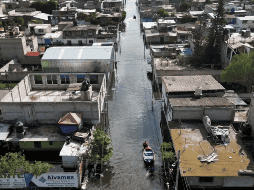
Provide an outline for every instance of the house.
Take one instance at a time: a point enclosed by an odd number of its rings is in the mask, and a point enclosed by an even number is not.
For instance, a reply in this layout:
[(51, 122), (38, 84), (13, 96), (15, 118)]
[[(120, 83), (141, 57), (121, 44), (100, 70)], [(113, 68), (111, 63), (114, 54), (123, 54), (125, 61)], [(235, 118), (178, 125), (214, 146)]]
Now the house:
[(84, 72), (89, 73), (105, 73), (107, 82), (109, 80), (114, 69), (113, 58), (114, 60), (114, 52), (112, 46), (74, 46), (72, 47), (56, 47), (48, 48), (44, 54), (41, 60), (41, 64), (44, 72), (75, 72), (80, 73)]
[(19, 62), (23, 63), (24, 65), (26, 62), (26, 56), (25, 56), (27, 53), (32, 51), (32, 50), (36, 52), (38, 51), (38, 45), (37, 38), (33, 36), (30, 37), (31, 45), (29, 45), (28, 40), (28, 38), (27, 38), (21, 34), (18, 35), (11, 31), (6, 34), (1, 35), (0, 38), (0, 46), (2, 57), (4, 60), (9, 61), (15, 58), (17, 58)]
[[(37, 120), (42, 124), (57, 124), (60, 118), (66, 113), (71, 112), (82, 114), (83, 122), (89, 124), (95, 124), (101, 122), (101, 113), (104, 109), (104, 102), (106, 87), (106, 79), (104, 73), (34, 73), (30, 73), (13, 88), (1, 101), (1, 111), (3, 120), (7, 122), (17, 119), (21, 120), (24, 123), (30, 124)], [(80, 87), (85, 78), (90, 81), (91, 87), (84, 94)]]
[(236, 23), (234, 27), (238, 29), (239, 30), (243, 30), (241, 29), (246, 30), (248, 28), (252, 30), (250, 31), (254, 31), (254, 16), (247, 16), (243, 17), (236, 17)]
[(102, 9), (101, 7), (102, 12), (106, 9), (110, 9), (114, 12), (122, 12), (122, 1), (120, 0), (105, 0), (101, 2)]
[(203, 124), (199, 122), (182, 122), (181, 126), (177, 125), (174, 128), (170, 129), (170, 134), (175, 152), (181, 151), (178, 164), (179, 173), (189, 186), (189, 188), (234, 188), (253, 187), (254, 180), (253, 173), (253, 158), (246, 147), (246, 143), (241, 142), (237, 134), (230, 125), (229, 123), (219, 123), (217, 124), (229, 130), (230, 143), (220, 144), (222, 143), (216, 143), (211, 139)]
[(66, 44), (70, 46), (73, 44), (74, 45), (81, 45), (85, 44), (86, 45), (90, 44), (91, 46), (95, 41), (96, 43), (96, 37), (95, 37), (98, 33), (100, 26), (98, 25), (85, 25), (79, 26), (71, 25), (67, 25), (63, 30), (63, 39), (64, 44)]
[(45, 35), (46, 33), (50, 33), (52, 32), (51, 25), (52, 24), (28, 24), (28, 30), (30, 33), (30, 35)]
[(166, 57), (164, 57), (159, 58), (152, 58), (152, 63), (151, 61), (152, 68), (154, 85), (156, 85), (155, 82), (159, 84), (160, 90), (162, 89), (162, 77), (167, 76), (186, 76), (186, 77), (194, 75), (200, 75), (202, 76), (207, 75), (211, 75), (218, 81), (219, 81), (221, 73), (221, 70), (203, 69), (201, 69), (193, 67), (188, 67), (180, 65), (179, 65), (177, 60), (175, 59), (170, 59)]
[[(100, 22), (100, 25), (103, 26), (108, 25), (108, 22), (112, 20), (112, 21), (116, 23), (115, 25), (117, 25), (117, 23), (121, 21), (122, 15), (121, 13), (115, 12), (102, 12), (104, 13), (99, 13), (97, 14), (97, 18)], [(111, 25), (113, 24), (111, 23), (110, 23)]]
[(191, 3), (191, 10), (194, 11), (201, 11), (205, 4), (205, 0), (193, 0)]
[(73, 21), (77, 19), (77, 7), (70, 7), (70, 4), (67, 4), (66, 7), (63, 7), (59, 10), (53, 10), (52, 12), (52, 16), (50, 17), (51, 19), (51, 24), (55, 25), (59, 23), (60, 21), (64, 21), (68, 22), (69, 21)]

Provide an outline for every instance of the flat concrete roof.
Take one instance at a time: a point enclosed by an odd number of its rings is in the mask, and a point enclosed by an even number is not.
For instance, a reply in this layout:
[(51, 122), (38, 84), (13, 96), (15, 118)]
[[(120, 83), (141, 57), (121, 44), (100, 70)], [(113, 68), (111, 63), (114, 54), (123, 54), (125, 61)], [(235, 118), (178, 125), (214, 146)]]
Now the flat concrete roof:
[(162, 79), (166, 92), (190, 92), (188, 91), (195, 92), (196, 87), (201, 87), (203, 91), (204, 90), (225, 90), (225, 88), (219, 83), (210, 75), (196, 75), (192, 76), (166, 76), (162, 77)]
[(176, 60), (174, 59), (158, 58), (153, 58), (154, 60), (153, 64), (154, 64), (156, 70), (181, 70), (185, 69), (185, 67), (177, 65), (176, 62)]
[(7, 137), (6, 141), (65, 141), (66, 137), (63, 137), (59, 134), (58, 129), (58, 125), (41, 125), (40, 127), (32, 128), (30, 128), (30, 127), (26, 129), (26, 136), (25, 134), (24, 138), (17, 138), (16, 136), (16, 132), (14, 131)]
[(48, 48), (44, 54), (43, 58), (42, 56), (42, 61), (52, 59), (50, 60), (59, 59), (63, 59), (61, 60), (68, 59), (75, 59), (92, 60), (96, 60), (100, 59), (105, 60), (110, 60), (111, 58), (111, 54), (113, 50), (113, 47), (111, 46), (102, 46), (104, 47), (98, 46), (91, 46), (83, 47), (77, 46), (74, 46), (70, 47), (56, 47)]
[[(70, 92), (62, 90), (33, 90), (28, 93), (28, 95), (21, 101), (24, 102), (57, 102), (76, 101), (81, 101), (81, 95), (80, 91), (76, 91), (74, 95)], [(92, 94), (92, 101), (97, 101), (98, 96), (99, 94), (99, 90), (93, 89)], [(7, 98), (3, 98), (2, 101), (3, 102), (20, 102), (19, 98), (17, 98), (13, 100), (12, 99), (11, 97)], [(73, 99), (69, 98), (72, 97), (73, 97)]]
[[(247, 170), (248, 166), (252, 166), (253, 160), (247, 155), (244, 147), (241, 143), (236, 137), (236, 133), (233, 131), (232, 127), (229, 127), (229, 131), (230, 143), (226, 145), (215, 145), (212, 141), (207, 139), (207, 133), (204, 126), (201, 122), (183, 124), (184, 129), (171, 129), (171, 135), (173, 143), (174, 148), (176, 152), (179, 150), (181, 151), (180, 160), (180, 171), (182, 176), (222, 176), (220, 177), (229, 176), (238, 176), (238, 170)], [(199, 155), (206, 156), (210, 155), (212, 153), (216, 153), (218, 161), (215, 161), (208, 164), (205, 162), (201, 163), (201, 162), (198, 158)], [(222, 126), (229, 126), (229, 123), (223, 123)]]

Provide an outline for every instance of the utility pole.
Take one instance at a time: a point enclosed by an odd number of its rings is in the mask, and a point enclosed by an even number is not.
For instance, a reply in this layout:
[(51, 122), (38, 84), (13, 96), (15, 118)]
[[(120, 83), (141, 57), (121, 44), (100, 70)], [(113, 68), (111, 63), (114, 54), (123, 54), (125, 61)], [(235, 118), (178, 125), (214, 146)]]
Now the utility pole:
[(177, 169), (176, 182), (175, 190), (178, 190), (178, 184), (179, 176), (179, 172), (180, 166), (179, 168), (180, 162), (180, 150), (178, 150), (177, 161)]

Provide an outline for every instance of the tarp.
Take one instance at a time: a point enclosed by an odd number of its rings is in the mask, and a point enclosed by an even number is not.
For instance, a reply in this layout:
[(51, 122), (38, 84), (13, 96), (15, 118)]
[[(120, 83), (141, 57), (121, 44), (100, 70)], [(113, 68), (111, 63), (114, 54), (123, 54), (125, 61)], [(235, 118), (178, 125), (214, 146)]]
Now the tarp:
[(45, 39), (45, 44), (49, 44), (50, 45), (51, 44), (51, 40), (49, 39)]

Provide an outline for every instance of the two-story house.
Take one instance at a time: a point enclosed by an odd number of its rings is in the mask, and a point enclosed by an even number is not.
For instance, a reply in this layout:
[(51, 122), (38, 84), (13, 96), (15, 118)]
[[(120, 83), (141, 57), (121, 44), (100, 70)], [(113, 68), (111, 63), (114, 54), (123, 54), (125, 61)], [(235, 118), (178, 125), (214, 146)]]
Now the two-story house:
[(242, 29), (245, 30), (249, 28), (252, 32), (254, 29), (254, 16), (247, 16), (243, 17), (237, 17), (236, 20), (236, 24), (233, 26), (235, 27), (237, 31), (242, 30)]
[(96, 42), (96, 36), (98, 33), (100, 26), (98, 25), (84, 25), (80, 26), (68, 25), (63, 30), (63, 38), (64, 44), (67, 44), (68, 46), (75, 45), (91, 45)]
[(107, 9), (111, 9), (115, 12), (122, 12), (122, 1), (120, 0), (105, 0), (103, 1), (101, 7), (102, 5), (102, 10)]

